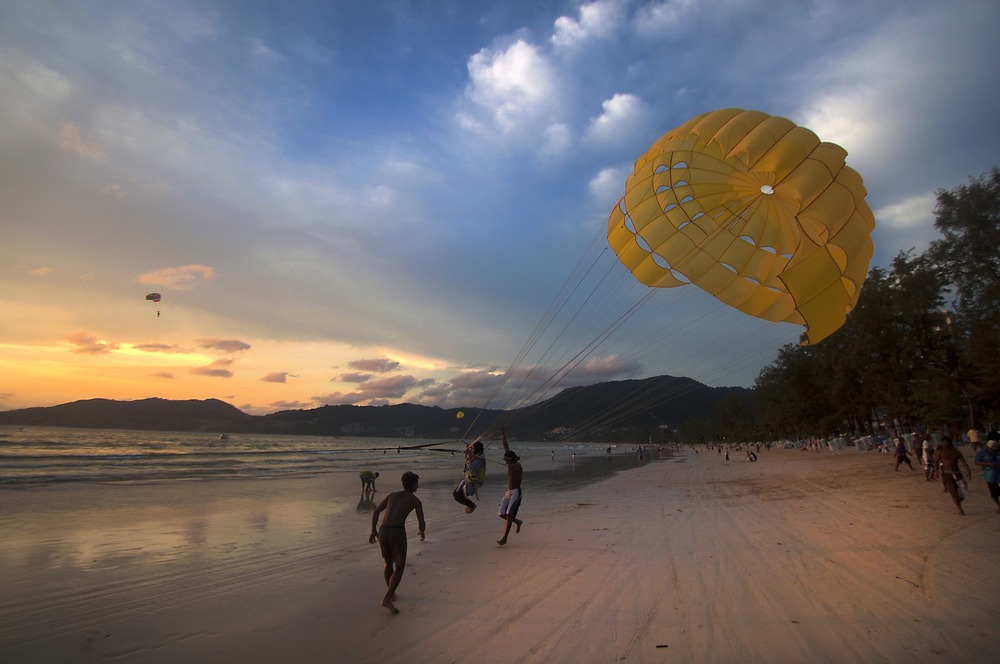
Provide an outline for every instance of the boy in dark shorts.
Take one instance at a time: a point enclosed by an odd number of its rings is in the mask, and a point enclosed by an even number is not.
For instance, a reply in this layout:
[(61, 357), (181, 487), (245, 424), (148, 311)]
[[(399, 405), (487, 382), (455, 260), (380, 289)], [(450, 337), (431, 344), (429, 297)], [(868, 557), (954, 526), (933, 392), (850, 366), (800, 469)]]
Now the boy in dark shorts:
[[(421, 502), (414, 494), (418, 487), (419, 476), (409, 471), (402, 474), (403, 490), (389, 494), (377, 507), (372, 518), (372, 529), (369, 542), (373, 544), (378, 539), (384, 562), (384, 574), (387, 590), (381, 605), (393, 614), (400, 612), (393, 604), (395, 592), (401, 580), (406, 561), (407, 547), (407, 539), (405, 529), (405, 520), (412, 511), (416, 511), (420, 540), (425, 541), (425, 522)], [(380, 527), (376, 531), (379, 515), (385, 511), (385, 516)]]

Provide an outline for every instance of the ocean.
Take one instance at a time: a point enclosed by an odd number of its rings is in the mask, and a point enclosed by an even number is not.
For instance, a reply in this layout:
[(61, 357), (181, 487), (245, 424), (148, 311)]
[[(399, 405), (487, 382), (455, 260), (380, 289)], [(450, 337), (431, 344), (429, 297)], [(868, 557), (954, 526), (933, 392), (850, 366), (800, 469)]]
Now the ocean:
[[(242, 479), (313, 476), (322, 473), (376, 469), (391, 476), (407, 470), (453, 470), (462, 465), (463, 442), (455, 440), (427, 440), (408, 438), (371, 438), (202, 433), (19, 426), (0, 426), (0, 486), (14, 487), (70, 482), (122, 483), (160, 482), (174, 480)], [(549, 470), (567, 468), (580, 472), (559, 475), (572, 483), (590, 481), (639, 464), (633, 450), (592, 443), (551, 443), (511, 441), (511, 447), (520, 455), (527, 474), (536, 473), (542, 481)], [(500, 441), (485, 441), (492, 473), (502, 472)], [(659, 457), (653, 449), (645, 457), (646, 462)]]

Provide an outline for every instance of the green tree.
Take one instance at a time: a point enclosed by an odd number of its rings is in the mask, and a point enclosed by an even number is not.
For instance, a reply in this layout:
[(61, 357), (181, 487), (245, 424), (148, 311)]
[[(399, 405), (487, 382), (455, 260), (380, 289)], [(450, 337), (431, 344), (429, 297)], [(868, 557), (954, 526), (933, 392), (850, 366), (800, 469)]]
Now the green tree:
[(945, 321), (949, 345), (946, 355), (950, 371), (952, 388), (966, 403), (971, 413), (969, 417), (990, 417), (995, 419), (1000, 411), (1000, 169), (994, 167), (990, 172), (953, 189), (938, 191), (935, 226), (943, 237), (931, 244), (927, 254), (941, 269), (954, 295), (954, 314)]

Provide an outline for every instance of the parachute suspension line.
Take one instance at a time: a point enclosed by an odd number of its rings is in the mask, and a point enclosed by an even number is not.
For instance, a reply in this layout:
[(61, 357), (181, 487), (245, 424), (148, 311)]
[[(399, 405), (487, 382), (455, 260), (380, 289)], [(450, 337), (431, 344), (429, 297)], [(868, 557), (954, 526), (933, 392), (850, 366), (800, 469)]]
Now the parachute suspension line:
[[(653, 407), (684, 397), (701, 387), (699, 382), (681, 380), (671, 388), (657, 394), (661, 386), (654, 383), (644, 387), (639, 387), (616, 403), (593, 415), (559, 438), (560, 441), (583, 437), (609, 427), (616, 423), (642, 413)], [(745, 340), (757, 337), (760, 329), (767, 326), (767, 321), (759, 321), (759, 325), (750, 329), (734, 342), (741, 343)], [(725, 375), (734, 371), (728, 366), (704, 376), (702, 380), (710, 380), (712, 375), (722, 370)], [(764, 352), (773, 352), (770, 342), (766, 340)], [(688, 368), (694, 369), (708, 361), (708, 357)], [(648, 398), (655, 394), (654, 398)]]
[(543, 401), (583, 362), (589, 357), (651, 297), (653, 292), (650, 288), (639, 301), (634, 303), (609, 326), (593, 339), (581, 350), (557, 369), (542, 383), (529, 394), (521, 399), (512, 410), (520, 411), (512, 421), (520, 420), (536, 411), (531, 406), (537, 406)]
[[(599, 229), (557, 293), (539, 320), (531, 334), (502, 377), (497, 383), (482, 407), (468, 425), (465, 435), (467, 437), (477, 423), (482, 412), (486, 410), (515, 373), (531, 350), (583, 283), (603, 255), (609, 251), (604, 241), (604, 233)], [(596, 250), (597, 255), (593, 256)]]
[[(604, 283), (614, 266), (612, 265), (609, 269), (601, 278), (599, 282), (587, 295), (584, 301), (572, 315), (545, 350), (529, 372), (522, 379), (515, 389), (515, 393), (521, 389), (535, 373), (540, 367), (544, 366), (545, 361), (552, 356), (556, 343), (565, 338), (572, 325), (577, 319), (582, 311), (592, 302), (598, 288)], [(525, 399), (521, 399), (521, 404), (524, 405)], [(551, 376), (546, 382), (552, 379)], [(557, 373), (563, 369), (559, 369)]]
[[(643, 348), (641, 357), (648, 356), (660, 348), (665, 347), (677, 338), (683, 337), (690, 328), (699, 328), (707, 323), (711, 323), (717, 320), (725, 314), (729, 307), (716, 300), (714, 310), (688, 321), (680, 328), (672, 330), (670, 335), (662, 335), (661, 330), (657, 329), (645, 338), (655, 337), (657, 341), (652, 344), (647, 344), (641, 341), (633, 347), (637, 349)], [(737, 210), (729, 210), (729, 220), (718, 223), (706, 241), (714, 239), (718, 234), (732, 230), (737, 222), (735, 221), (754, 211), (754, 207), (759, 204), (759, 196), (757, 199)], [(604, 420), (620, 421), (624, 417), (637, 413), (631, 410), (627, 402), (609, 408), (607, 412), (590, 418), (589, 426), (584, 428), (602, 428), (598, 425)], [(704, 355), (693, 365), (689, 365), (683, 373), (689, 373), (693, 370), (719, 357), (731, 347), (740, 347), (740, 343), (733, 343), (723, 349)], [(659, 403), (680, 396), (675, 388), (672, 392), (663, 395), (654, 402)], [(766, 327), (766, 323), (761, 322), (754, 330), (742, 336), (744, 339), (755, 338), (759, 329)], [(741, 368), (748, 364), (746, 358), (747, 354), (737, 360)], [(609, 330), (609, 334), (621, 326), (622, 321), (617, 321)], [(689, 255), (682, 263), (677, 266), (682, 268), (685, 263), (692, 259), (694, 255)], [(732, 373), (734, 370), (731, 364), (726, 367), (726, 374)], [(639, 413), (650, 404), (647, 400), (645, 405), (639, 407)], [(568, 375), (568, 371), (561, 375), (556, 384)], [(552, 385), (544, 394), (548, 394), (556, 385)], [(732, 241), (736, 241), (738, 236), (734, 234)], [(693, 384), (685, 393), (697, 386)], [(636, 399), (646, 395), (640, 394), (635, 396)], [(703, 376), (702, 380), (707, 380), (709, 376)], [(573, 365), (575, 369), (579, 363)]]

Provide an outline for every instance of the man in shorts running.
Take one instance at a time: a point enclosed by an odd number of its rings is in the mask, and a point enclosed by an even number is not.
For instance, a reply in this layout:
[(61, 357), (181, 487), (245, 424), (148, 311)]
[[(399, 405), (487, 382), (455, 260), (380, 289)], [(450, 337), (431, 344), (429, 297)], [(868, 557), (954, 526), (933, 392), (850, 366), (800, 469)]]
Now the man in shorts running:
[(503, 537), (496, 542), (502, 546), (506, 544), (509, 532), (513, 523), (516, 527), (515, 533), (519, 533), (523, 522), (516, 518), (521, 502), (521, 484), (523, 473), (523, 468), (519, 462), (519, 458), (509, 447), (504, 427), (501, 431), (504, 453), (504, 460), (507, 464), (508, 478), (508, 489), (501, 501), (498, 511), (498, 516), (506, 521)]
[[(400, 613), (393, 603), (396, 597), (395, 592), (401, 580), (406, 561), (407, 547), (407, 538), (405, 530), (405, 520), (412, 511), (416, 511), (420, 540), (425, 541), (425, 522), (421, 502), (414, 494), (418, 487), (418, 475), (409, 471), (402, 474), (403, 490), (389, 494), (377, 507), (372, 518), (372, 529), (369, 542), (373, 544), (378, 540), (384, 561), (384, 574), (387, 590), (381, 605), (393, 614)], [(381, 512), (386, 512), (381, 525), (377, 528), (378, 519)]]
[(959, 462), (965, 467), (966, 477), (971, 477), (971, 470), (966, 460), (960, 451), (954, 447), (950, 436), (945, 435), (940, 437), (940, 443), (936, 455), (936, 460), (940, 464), (942, 480), (946, 491), (950, 494), (960, 514), (965, 515), (961, 503), (964, 499), (959, 490), (959, 483), (963, 481), (963, 476), (959, 469)]

